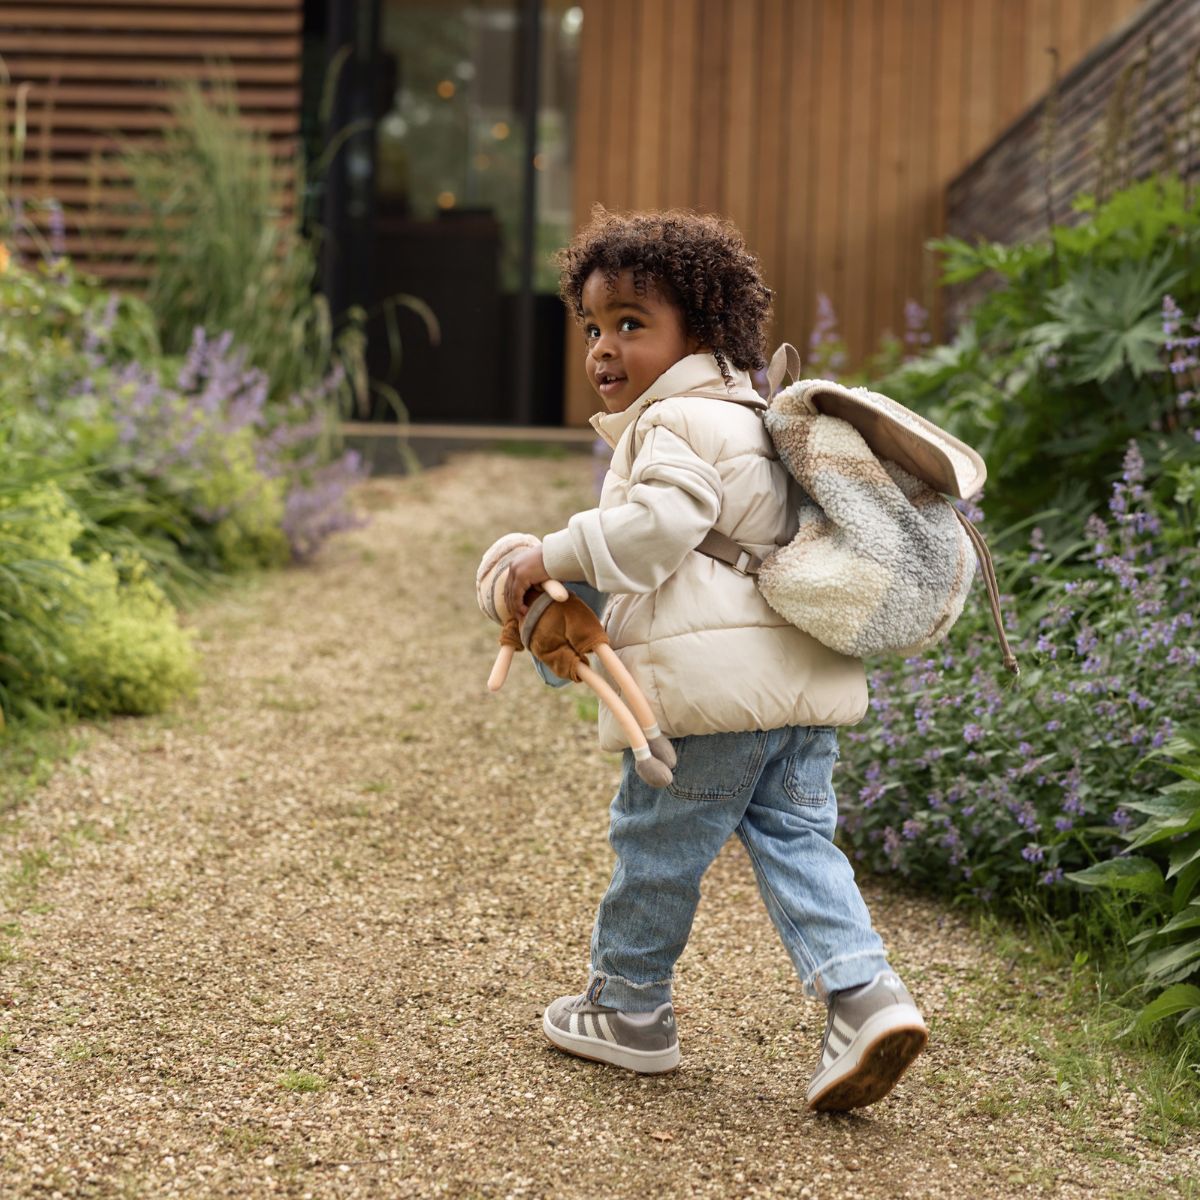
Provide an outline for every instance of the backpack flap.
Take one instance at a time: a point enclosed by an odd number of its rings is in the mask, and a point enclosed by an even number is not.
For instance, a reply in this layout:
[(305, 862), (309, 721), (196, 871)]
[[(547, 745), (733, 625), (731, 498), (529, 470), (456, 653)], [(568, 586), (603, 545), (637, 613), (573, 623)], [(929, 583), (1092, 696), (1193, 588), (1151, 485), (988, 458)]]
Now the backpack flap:
[(986, 481), (986, 467), (980, 455), (971, 447), (898, 402), (866, 388), (848, 388), (827, 380), (800, 380), (776, 396), (771, 408), (782, 414), (819, 412), (852, 424), (878, 458), (893, 462), (940, 493), (964, 500), (978, 494)]

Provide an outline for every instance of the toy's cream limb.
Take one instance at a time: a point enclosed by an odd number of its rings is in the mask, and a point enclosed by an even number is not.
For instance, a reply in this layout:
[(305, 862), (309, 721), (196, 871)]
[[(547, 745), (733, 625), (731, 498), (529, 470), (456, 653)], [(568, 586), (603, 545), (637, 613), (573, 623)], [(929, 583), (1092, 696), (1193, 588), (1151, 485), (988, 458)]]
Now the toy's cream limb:
[(652, 754), (644, 734), (633, 714), (615, 691), (589, 666), (582, 664), (578, 667), (580, 679), (594, 690), (599, 698), (609, 707), (629, 740), (636, 760), (635, 768), (640, 778), (652, 786), (658, 788), (667, 786), (673, 779), (671, 768)]
[(502, 644), (487, 683), (488, 691), (495, 692), (500, 690), (505, 681), (515, 653), (514, 647)]
[(621, 690), (623, 698), (633, 712), (644, 733), (653, 755), (661, 760), (671, 769), (676, 765), (676, 755), (670, 742), (662, 734), (652, 710), (636, 682), (610, 645), (605, 643), (596, 647), (595, 652)]
[(570, 594), (563, 584), (555, 580), (545, 580), (541, 586), (556, 602), (565, 602)]

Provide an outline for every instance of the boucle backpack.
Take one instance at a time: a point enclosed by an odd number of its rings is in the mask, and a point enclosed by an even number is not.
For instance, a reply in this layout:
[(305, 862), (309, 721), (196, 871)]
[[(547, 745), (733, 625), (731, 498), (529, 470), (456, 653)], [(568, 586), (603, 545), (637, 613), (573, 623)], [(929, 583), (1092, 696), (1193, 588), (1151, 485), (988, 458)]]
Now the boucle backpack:
[(799, 527), (792, 540), (761, 559), (714, 529), (696, 549), (756, 578), (760, 592), (778, 614), (828, 647), (857, 659), (888, 653), (918, 653), (941, 640), (961, 614), (979, 560), (1006, 669), (1020, 672), (1005, 635), (992, 559), (983, 538), (947, 496), (966, 500), (979, 492), (986, 478), (986, 464), (972, 448), (887, 396), (825, 380), (799, 380), (780, 390), (785, 371), (795, 380), (800, 371), (800, 355), (786, 343), (773, 356), (768, 374), (772, 400), (762, 417), (779, 456), (800, 487)]

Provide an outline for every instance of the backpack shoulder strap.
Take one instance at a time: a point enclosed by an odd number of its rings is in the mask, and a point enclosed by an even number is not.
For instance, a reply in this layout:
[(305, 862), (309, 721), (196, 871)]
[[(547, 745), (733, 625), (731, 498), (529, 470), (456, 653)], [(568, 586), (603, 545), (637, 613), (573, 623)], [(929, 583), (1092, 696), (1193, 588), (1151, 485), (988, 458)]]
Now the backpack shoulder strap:
[(733, 539), (715, 529), (709, 530), (702, 541), (695, 547), (696, 551), (709, 557), (727, 564), (743, 575), (757, 576), (762, 565), (762, 560)]

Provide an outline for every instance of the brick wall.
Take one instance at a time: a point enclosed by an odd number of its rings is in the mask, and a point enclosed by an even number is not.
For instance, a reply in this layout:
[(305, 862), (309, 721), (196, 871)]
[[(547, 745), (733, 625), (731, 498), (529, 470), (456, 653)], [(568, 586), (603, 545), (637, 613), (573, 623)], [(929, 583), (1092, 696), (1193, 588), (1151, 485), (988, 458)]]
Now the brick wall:
[[(1048, 205), (1056, 224), (1071, 222), (1070, 200), (1082, 191), (1103, 195), (1173, 163), (1187, 178), (1200, 179), (1200, 0), (1153, 0), (1060, 80), (1056, 102), (1045, 96), (951, 182), (946, 193), (946, 227), (949, 234), (972, 241), (982, 239), (1007, 243), (1035, 238), (1047, 229)], [(952, 289), (944, 312), (951, 328), (968, 310), (987, 282), (981, 280), (971, 287)], [(1049, 164), (1044, 154), (1047, 107), (1054, 133)], [(1114, 106), (1124, 98), (1124, 115), (1113, 138)]]

